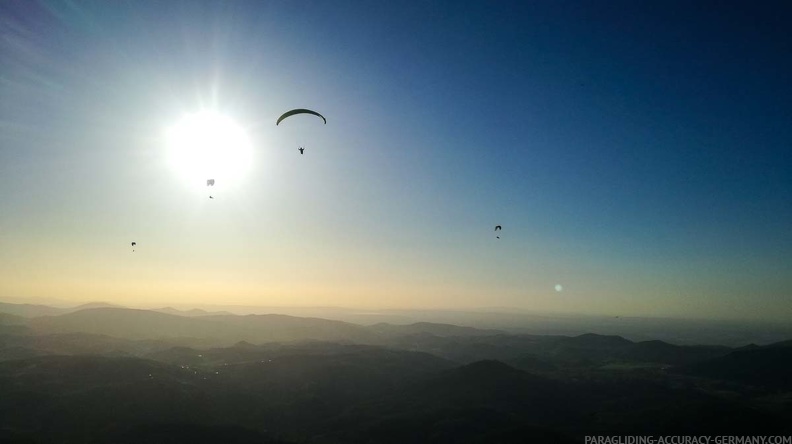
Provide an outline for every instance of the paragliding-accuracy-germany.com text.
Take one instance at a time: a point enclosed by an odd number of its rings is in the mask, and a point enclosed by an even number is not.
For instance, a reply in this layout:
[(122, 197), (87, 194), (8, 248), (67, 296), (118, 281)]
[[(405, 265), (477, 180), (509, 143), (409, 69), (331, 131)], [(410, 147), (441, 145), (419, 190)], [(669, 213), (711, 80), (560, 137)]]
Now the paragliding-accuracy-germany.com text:
[(666, 436), (660, 435), (655, 436), (651, 435), (644, 435), (642, 436), (586, 436), (584, 443), (587, 444), (792, 444), (792, 436), (741, 436), (719, 435), (707, 435), (697, 436), (691, 435), (687, 436), (683, 435)]

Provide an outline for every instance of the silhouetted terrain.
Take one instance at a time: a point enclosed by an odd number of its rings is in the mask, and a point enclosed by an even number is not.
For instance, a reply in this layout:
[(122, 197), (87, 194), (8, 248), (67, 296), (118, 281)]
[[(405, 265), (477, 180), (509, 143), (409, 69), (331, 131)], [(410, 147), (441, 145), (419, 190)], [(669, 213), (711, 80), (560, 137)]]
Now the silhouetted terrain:
[(200, 312), (176, 314), (111, 307), (100, 307), (36, 317), (0, 313), (0, 442), (61, 443), (215, 442), (248, 443), (399, 443), (582, 442), (582, 436), (596, 434), (677, 434), (764, 435), (792, 433), (792, 385), (788, 382), (792, 363), (790, 341), (741, 347), (677, 345), (657, 340), (635, 342), (616, 335), (587, 334), (574, 336), (510, 334), (503, 331), (424, 322), (402, 325), (379, 323), (370, 326), (320, 319), (278, 315), (237, 315)]
[(680, 372), (686, 373), (707, 378), (734, 381), (755, 386), (771, 388), (788, 391), (792, 391), (792, 379), (789, 372), (792, 367), (792, 346), (788, 341), (784, 343), (774, 344), (763, 347), (736, 350), (724, 356), (708, 360), (680, 368)]

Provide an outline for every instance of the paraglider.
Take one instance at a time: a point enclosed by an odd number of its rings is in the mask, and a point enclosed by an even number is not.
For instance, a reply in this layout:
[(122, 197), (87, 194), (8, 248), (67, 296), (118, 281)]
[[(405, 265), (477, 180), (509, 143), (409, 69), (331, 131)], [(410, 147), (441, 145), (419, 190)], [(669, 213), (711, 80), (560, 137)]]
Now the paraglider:
[[(307, 109), (293, 109), (283, 114), (278, 118), (276, 122), (276, 126), (280, 124), (283, 120), (291, 116), (298, 114), (308, 114), (316, 116), (322, 119), (326, 126), (327, 121), (326, 118), (319, 113), (315, 111)], [(302, 156), (304, 153), (305, 147), (300, 143), (298, 145), (298, 150)]]
[[(208, 179), (207, 182), (207, 186), (214, 186), (215, 182), (215, 180), (213, 179)], [(213, 196), (211, 195), (208, 197), (211, 199), (213, 199)]]
[[(501, 231), (502, 229), (501, 225), (496, 225), (494, 231)], [(500, 239), (500, 237), (498, 236), (495, 237), (498, 239)]]
[(133, 247), (133, 252), (135, 251), (134, 248), (136, 246), (136, 242), (131, 242), (131, 246)]
[(276, 126), (283, 120), (286, 118), (296, 114), (311, 114), (320, 117), (324, 121), (325, 125), (327, 122), (324, 116), (323, 116), (317, 112), (311, 110), (305, 109), (294, 109), (285, 113), (278, 118), (276, 122)]

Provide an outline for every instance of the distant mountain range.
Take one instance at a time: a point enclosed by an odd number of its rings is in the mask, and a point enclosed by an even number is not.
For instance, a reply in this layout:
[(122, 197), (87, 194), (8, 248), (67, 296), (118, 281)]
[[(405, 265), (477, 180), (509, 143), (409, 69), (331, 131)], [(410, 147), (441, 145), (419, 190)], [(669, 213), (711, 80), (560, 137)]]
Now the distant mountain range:
[(323, 340), (346, 340), (363, 342), (372, 340), (372, 334), (362, 326), (336, 321), (311, 318), (299, 318), (282, 315), (211, 315), (196, 317), (173, 315), (154, 311), (116, 308), (93, 308), (55, 316), (48, 316), (31, 319), (28, 324), (30, 328), (39, 333), (60, 333), (79, 332), (133, 339), (195, 338), (218, 344), (230, 344), (244, 340), (254, 342), (290, 341), (310, 339)]
[(57, 315), (73, 311), (73, 309), (67, 309), (47, 306), (43, 305), (25, 304), (15, 304), (0, 302), (0, 313), (10, 314), (22, 317), (32, 318), (33, 317)]
[[(518, 366), (527, 365), (526, 369), (553, 368), (558, 365), (617, 365), (621, 362), (648, 363), (667, 366), (689, 364), (727, 355), (735, 349), (721, 346), (677, 346), (659, 340), (634, 342), (618, 336), (589, 334), (567, 336), (515, 335), (496, 330), (424, 322), (402, 325), (382, 323), (366, 326), (339, 321), (273, 314), (251, 315), (215, 314), (201, 310), (183, 311), (167, 308), (155, 311), (112, 307), (95, 307), (102, 304), (89, 304), (90, 308), (53, 315), (29, 317), (0, 313), (0, 331), (21, 334), (25, 332), (41, 337), (59, 337), (59, 345), (38, 348), (45, 350), (99, 350), (94, 344), (110, 344), (110, 337), (128, 344), (113, 343), (119, 353), (131, 353), (141, 347), (129, 345), (128, 341), (159, 341), (163, 344), (183, 344), (189, 346), (227, 346), (243, 341), (254, 344), (313, 340), (390, 346), (401, 349), (431, 353), (456, 362), (466, 363), (488, 359), (501, 360)], [(89, 339), (93, 346), (75, 345), (75, 338)], [(30, 307), (16, 307), (11, 311), (32, 313)], [(72, 345), (67, 347), (62, 344), (66, 337), (71, 338)], [(30, 347), (21, 341), (17, 341), (17, 347)], [(25, 354), (18, 350), (15, 355)], [(778, 347), (772, 344), (764, 347)]]
[(200, 309), (180, 310), (170, 307), (166, 307), (152, 310), (153, 311), (169, 314), (181, 316), (189, 316), (193, 317), (198, 316), (221, 315), (226, 315), (233, 316), (233, 313), (225, 311), (219, 311), (211, 312), (204, 310)]
[[(93, 302), (67, 308), (42, 305), (24, 304), (17, 304), (0, 302), (0, 314), (11, 314), (23, 317), (30, 318), (45, 316), (54, 316), (88, 309), (99, 308), (127, 308), (120, 305), (101, 302)], [(170, 307), (150, 310), (174, 315), (185, 316), (227, 315), (233, 314), (226, 311), (219, 311), (211, 312), (199, 309), (180, 310)]]
[[(266, 307), (244, 306), (207, 306), (196, 308), (178, 309), (173, 307), (151, 308), (147, 310), (187, 317), (200, 317), (214, 315), (253, 314), (279, 314), (296, 317), (310, 317), (368, 326), (376, 324), (393, 325), (409, 325), (425, 323), (472, 327), (485, 330), (495, 330), (512, 334), (554, 335), (573, 336), (590, 333), (607, 336), (617, 335), (637, 342), (653, 340), (661, 340), (668, 343), (684, 345), (710, 344), (734, 347), (746, 346), (752, 343), (764, 345), (789, 339), (792, 335), (792, 324), (776, 322), (696, 320), (630, 317), (622, 316), (595, 316), (533, 313), (518, 309), (494, 308), (475, 311), (443, 310), (366, 310), (332, 307)], [(41, 305), (0, 303), (0, 313), (8, 313), (30, 318), (63, 314), (90, 308), (126, 308), (99, 301), (75, 307), (52, 307)]]

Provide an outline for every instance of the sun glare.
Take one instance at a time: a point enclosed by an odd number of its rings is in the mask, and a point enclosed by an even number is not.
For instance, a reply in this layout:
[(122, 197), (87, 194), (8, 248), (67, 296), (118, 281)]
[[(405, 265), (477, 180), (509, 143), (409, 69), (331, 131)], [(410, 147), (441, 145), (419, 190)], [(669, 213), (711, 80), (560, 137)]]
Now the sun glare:
[(229, 118), (212, 111), (201, 111), (184, 117), (167, 131), (168, 164), (184, 179), (195, 186), (206, 185), (208, 181), (215, 181), (219, 185), (225, 185), (239, 181), (249, 169), (252, 156), (252, 146), (244, 129)]

